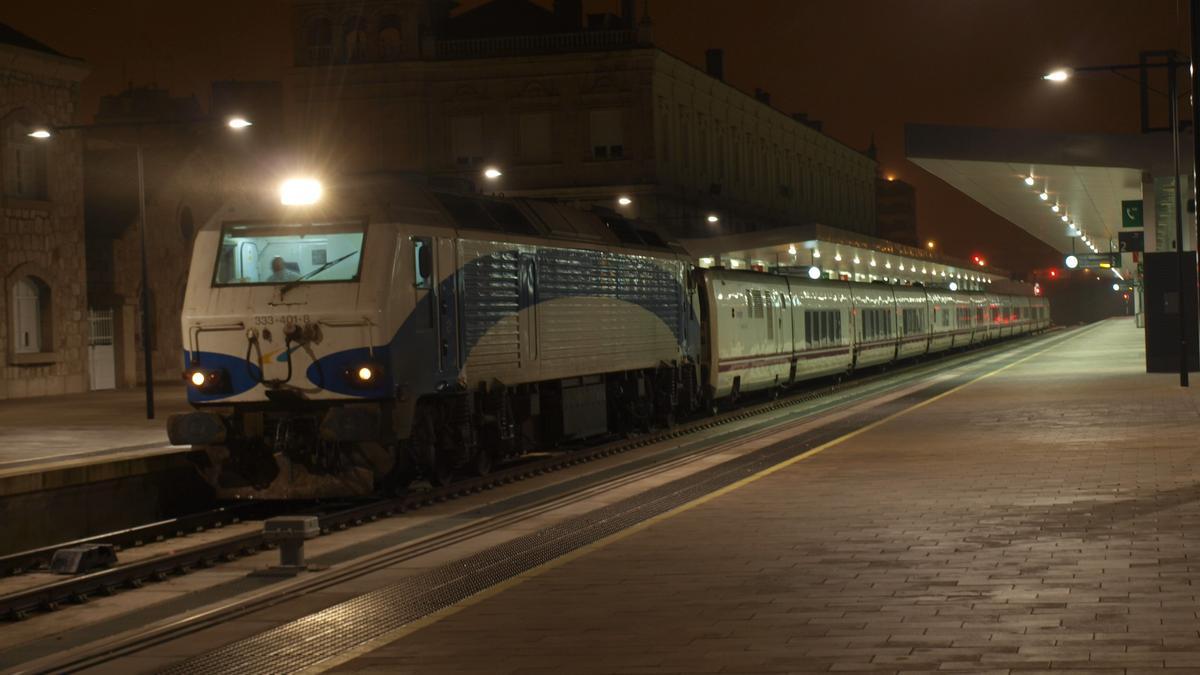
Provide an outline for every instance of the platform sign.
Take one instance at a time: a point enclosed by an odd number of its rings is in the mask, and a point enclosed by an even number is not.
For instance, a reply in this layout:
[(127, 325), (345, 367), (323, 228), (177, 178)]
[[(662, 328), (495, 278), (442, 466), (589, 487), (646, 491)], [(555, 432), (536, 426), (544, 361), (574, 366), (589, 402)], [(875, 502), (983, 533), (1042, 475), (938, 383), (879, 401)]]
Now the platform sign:
[(1142, 228), (1144, 223), (1143, 214), (1143, 200), (1124, 200), (1121, 202), (1122, 214), (1122, 228)]
[(1139, 252), (1144, 251), (1144, 231), (1131, 231), (1127, 232), (1123, 231), (1118, 233), (1119, 251), (1123, 253), (1130, 252)]
[(1100, 267), (1108, 268), (1120, 266), (1120, 253), (1103, 253), (1101, 254), (1078, 254), (1078, 265), (1085, 268)]

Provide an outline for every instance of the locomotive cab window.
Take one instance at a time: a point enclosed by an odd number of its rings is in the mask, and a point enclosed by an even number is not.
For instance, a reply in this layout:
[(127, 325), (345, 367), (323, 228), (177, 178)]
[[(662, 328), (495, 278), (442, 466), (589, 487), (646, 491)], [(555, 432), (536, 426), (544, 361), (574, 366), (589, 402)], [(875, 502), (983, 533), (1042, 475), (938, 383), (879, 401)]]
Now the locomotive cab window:
[(264, 285), (295, 283), (317, 283), (358, 281), (365, 225), (361, 223), (315, 223), (293, 224), (237, 223), (223, 225), (213, 282), (213, 286)]

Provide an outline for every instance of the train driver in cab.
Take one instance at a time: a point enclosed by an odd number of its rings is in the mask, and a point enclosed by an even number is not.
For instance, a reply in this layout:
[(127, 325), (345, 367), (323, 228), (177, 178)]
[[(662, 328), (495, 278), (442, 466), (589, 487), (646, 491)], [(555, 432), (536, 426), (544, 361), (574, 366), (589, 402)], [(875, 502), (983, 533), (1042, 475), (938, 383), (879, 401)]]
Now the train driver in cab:
[(277, 256), (272, 259), (271, 264), (272, 274), (268, 277), (266, 281), (272, 283), (280, 283), (293, 281), (299, 279), (300, 275), (299, 273), (289, 269), (284, 259), (280, 256)]

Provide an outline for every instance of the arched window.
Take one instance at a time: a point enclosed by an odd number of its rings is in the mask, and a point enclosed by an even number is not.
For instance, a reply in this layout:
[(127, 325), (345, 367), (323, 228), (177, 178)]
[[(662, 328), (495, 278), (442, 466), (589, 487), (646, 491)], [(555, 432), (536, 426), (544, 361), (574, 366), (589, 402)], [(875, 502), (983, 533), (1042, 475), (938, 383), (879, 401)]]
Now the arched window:
[(343, 53), (347, 62), (361, 62), (366, 60), (368, 55), (367, 42), (367, 22), (362, 16), (352, 16), (346, 19), (343, 36)]
[(402, 24), (400, 17), (394, 14), (388, 14), (381, 17), (379, 27), (379, 34), (378, 41), (380, 58), (384, 60), (394, 60), (402, 57), (403, 47)]
[(13, 352), (17, 354), (31, 354), (51, 351), (49, 323), (51, 315), (50, 296), (50, 289), (43, 281), (33, 276), (24, 276), (17, 279), (12, 288), (12, 326)]
[(306, 31), (305, 42), (308, 52), (308, 58), (310, 63), (325, 63), (330, 60), (332, 53), (332, 27), (329, 18), (318, 17), (310, 20)]
[(34, 128), (21, 118), (9, 118), (4, 128), (3, 141), (3, 163), (4, 193), (9, 196), (24, 199), (42, 200), (47, 198), (46, 166), (47, 162), (47, 142), (27, 136)]

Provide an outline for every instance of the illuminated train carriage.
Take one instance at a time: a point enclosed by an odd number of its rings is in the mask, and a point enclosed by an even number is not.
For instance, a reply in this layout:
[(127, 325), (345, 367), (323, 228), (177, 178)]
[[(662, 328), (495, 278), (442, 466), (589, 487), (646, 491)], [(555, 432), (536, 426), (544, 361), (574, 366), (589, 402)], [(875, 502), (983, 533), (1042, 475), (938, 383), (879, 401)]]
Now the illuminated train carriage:
[(670, 422), (675, 411), (694, 407), (694, 354), (699, 328), (689, 297), (691, 264), (674, 246), (624, 220), (583, 213), (549, 203), (434, 192), (411, 185), (392, 183), (340, 188), (310, 206), (280, 206), (277, 201), (231, 206), (208, 223), (197, 236), (182, 315), (188, 396), (196, 411), (169, 420), (171, 442), (205, 449), (201, 470), (222, 497), (301, 498), (363, 494), (402, 486), (421, 473), (436, 485), (448, 482), (455, 471), (483, 474), (499, 459), (571, 439)]

